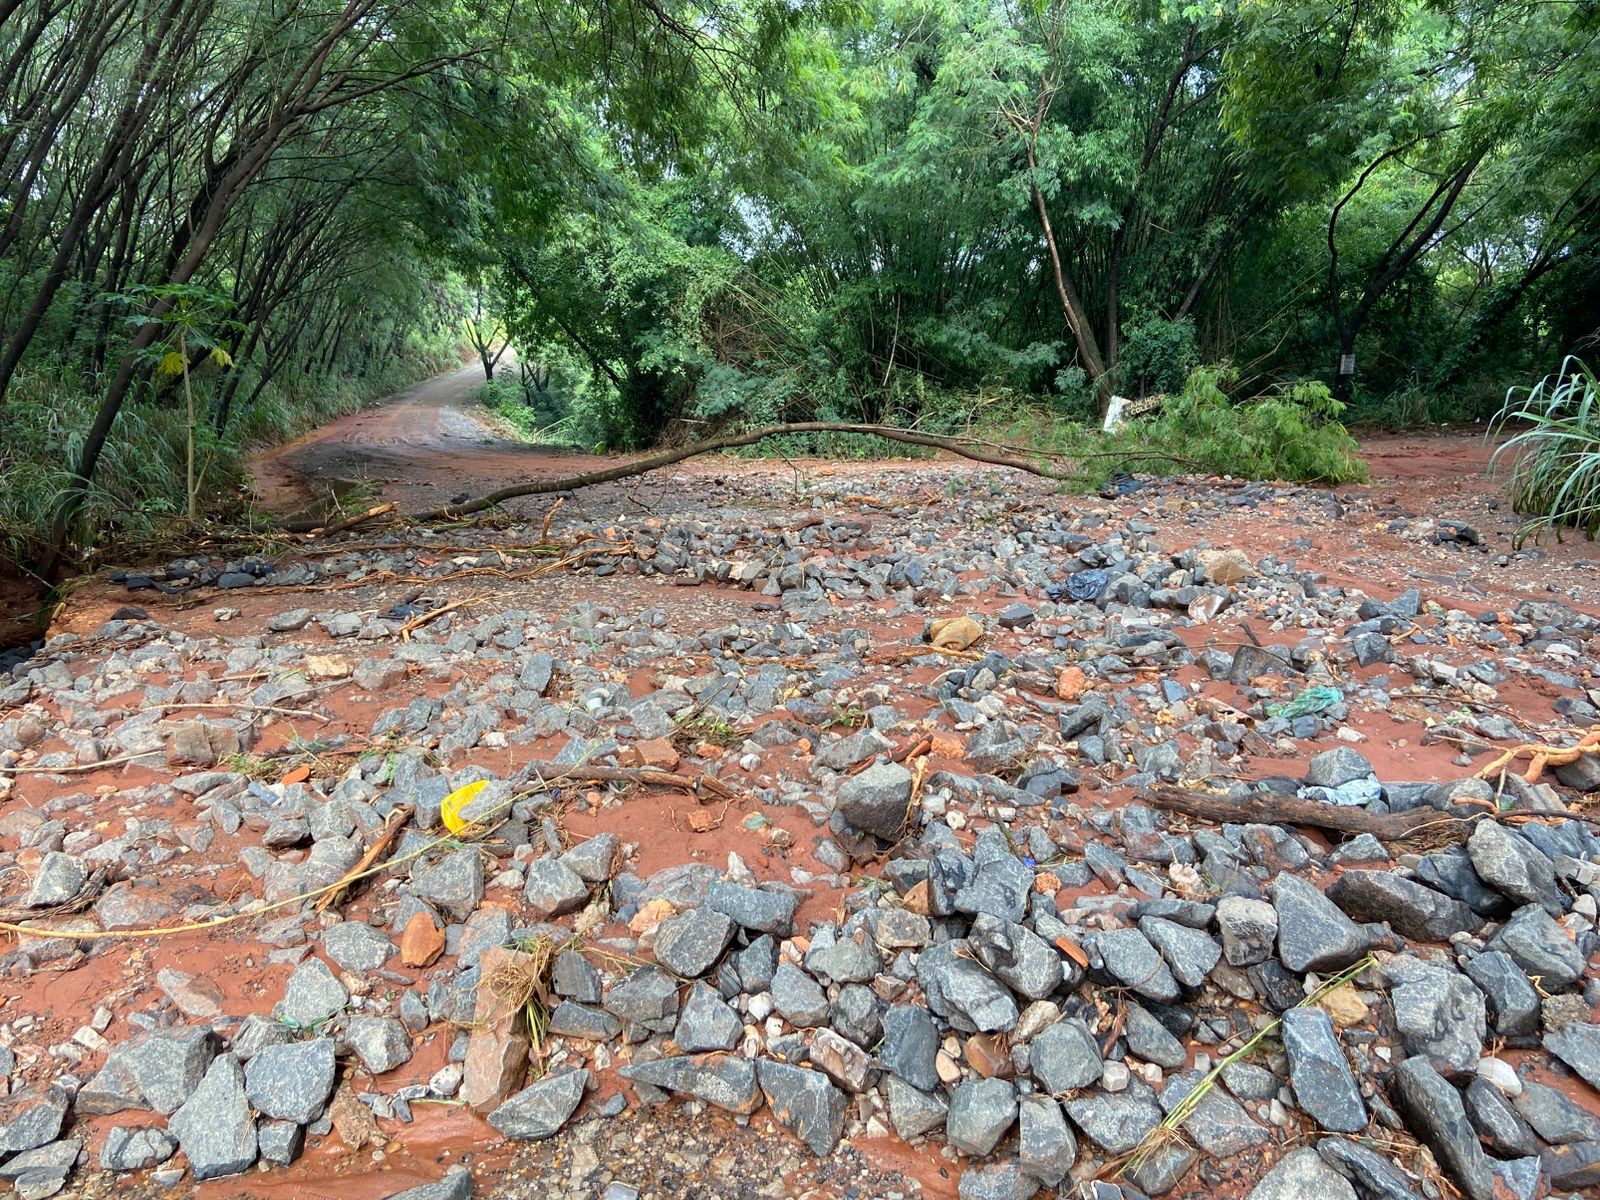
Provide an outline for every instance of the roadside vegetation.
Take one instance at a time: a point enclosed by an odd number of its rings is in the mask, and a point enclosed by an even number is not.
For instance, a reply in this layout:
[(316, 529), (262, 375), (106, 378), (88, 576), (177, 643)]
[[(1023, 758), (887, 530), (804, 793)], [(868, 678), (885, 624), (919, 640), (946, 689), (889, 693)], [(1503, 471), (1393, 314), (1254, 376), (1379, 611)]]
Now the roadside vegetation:
[[(0, 41), (0, 554), (48, 577), (81, 562), (87, 550), (241, 512), (245, 447), (281, 439), (469, 352), (483, 365), (493, 409), (528, 439), (612, 451), (681, 444), (758, 424), (833, 421), (993, 436), (1082, 453), (1092, 472), (1176, 469), (1328, 481), (1362, 476), (1343, 423), (1390, 425), (1490, 417), (1512, 385), (1543, 377), (1593, 341), (1600, 294), (1600, 19), (1581, 1), (1294, 0), (1286, 4), (878, 0), (856, 5), (743, 0), (557, 5), (538, 0), (51, 0), (7, 9)], [(792, 453), (877, 453), (862, 439), (816, 433), (777, 448)], [(1114, 434), (1098, 432), (1115, 396), (1164, 401)], [(1593, 475), (1579, 474), (1563, 514), (1591, 512)], [(1528, 504), (1563, 492), (1527, 482)]]

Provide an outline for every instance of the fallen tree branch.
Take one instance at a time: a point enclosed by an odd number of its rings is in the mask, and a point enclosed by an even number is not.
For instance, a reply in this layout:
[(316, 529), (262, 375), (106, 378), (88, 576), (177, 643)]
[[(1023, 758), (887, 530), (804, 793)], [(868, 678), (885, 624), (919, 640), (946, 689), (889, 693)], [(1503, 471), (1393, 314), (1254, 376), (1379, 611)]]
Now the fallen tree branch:
[(358, 513), (331, 520), (327, 517), (286, 520), (278, 523), (277, 528), (284, 533), (302, 536), (308, 540), (346, 531), (392, 513), (396, 507), (393, 502), (383, 502)]
[(703, 791), (723, 799), (736, 799), (740, 795), (735, 789), (708, 773), (690, 775), (651, 768), (629, 768), (549, 763), (529, 763), (526, 769), (530, 776), (547, 784), (586, 782), (613, 782), (677, 788), (699, 794)]
[(354, 867), (341, 878), (338, 886), (322, 895), (313, 906), (313, 911), (321, 912), (339, 903), (350, 884), (366, 876), (394, 843), (412, 814), (412, 808), (407, 805), (398, 805), (389, 815), (377, 838)]
[(505, 488), (459, 505), (450, 505), (413, 517), (420, 521), (438, 521), (462, 517), (522, 496), (572, 491), (642, 475), (706, 453), (752, 445), (772, 437), (810, 433), (840, 433), (879, 437), (907, 444), (942, 450), (979, 462), (1011, 468), (1058, 482), (1086, 482), (1086, 476), (1062, 471), (1041, 461), (1049, 456), (1033, 454), (1027, 447), (999, 444), (1002, 448), (988, 449), (958, 437), (947, 437), (881, 425), (828, 422), (804, 422), (763, 427), (739, 433), (726, 434), (642, 456), (625, 463), (574, 476), (538, 480)]
[(1261, 792), (1241, 799), (1163, 784), (1150, 790), (1147, 798), (1154, 807), (1216, 823), (1258, 823), (1300, 825), (1346, 834), (1369, 834), (1383, 842), (1398, 842), (1425, 835), (1430, 842), (1465, 843), (1477, 818), (1459, 817), (1428, 808), (1398, 813), (1375, 813), (1359, 807), (1350, 807)]

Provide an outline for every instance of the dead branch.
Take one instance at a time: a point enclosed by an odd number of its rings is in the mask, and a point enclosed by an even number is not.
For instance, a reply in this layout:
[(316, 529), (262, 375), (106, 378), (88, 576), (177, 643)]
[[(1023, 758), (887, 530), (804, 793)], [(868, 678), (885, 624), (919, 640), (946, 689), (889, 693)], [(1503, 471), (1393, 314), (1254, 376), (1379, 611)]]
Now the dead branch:
[(1148, 792), (1148, 799), (1155, 807), (1216, 823), (1261, 823), (1299, 825), (1345, 834), (1369, 834), (1383, 842), (1397, 842), (1419, 837), (1443, 844), (1466, 842), (1476, 818), (1463, 818), (1429, 808), (1399, 813), (1376, 813), (1360, 808), (1263, 793), (1240, 799), (1163, 784)]
[(339, 533), (384, 516), (393, 512), (396, 506), (393, 502), (384, 502), (355, 515), (331, 523), (315, 520), (302, 520), (285, 522), (280, 526), (285, 532), (304, 534), (310, 537), (324, 537)]
[(391, 811), (377, 838), (354, 867), (340, 881), (336, 888), (327, 892), (315, 902), (314, 911), (320, 912), (338, 904), (344, 895), (350, 883), (364, 876), (390, 848), (398, 837), (412, 813), (411, 806), (401, 805)]
[(738, 793), (727, 784), (707, 773), (692, 775), (666, 771), (655, 768), (628, 768), (550, 763), (530, 763), (527, 767), (528, 775), (549, 784), (560, 782), (613, 782), (677, 788), (698, 794), (705, 792), (723, 799), (738, 799)]
[(458, 505), (450, 505), (414, 517), (419, 521), (438, 521), (462, 517), (519, 497), (571, 491), (638, 476), (708, 453), (752, 445), (772, 437), (812, 433), (839, 433), (878, 437), (907, 444), (943, 450), (974, 461), (1011, 468), (1058, 482), (1086, 482), (1086, 477), (1047, 465), (1047, 457), (1025, 447), (1003, 444), (993, 450), (961, 438), (940, 436), (888, 426), (829, 422), (804, 422), (763, 427), (740, 433), (726, 434), (642, 456), (629, 462), (565, 478), (544, 479), (504, 488)]

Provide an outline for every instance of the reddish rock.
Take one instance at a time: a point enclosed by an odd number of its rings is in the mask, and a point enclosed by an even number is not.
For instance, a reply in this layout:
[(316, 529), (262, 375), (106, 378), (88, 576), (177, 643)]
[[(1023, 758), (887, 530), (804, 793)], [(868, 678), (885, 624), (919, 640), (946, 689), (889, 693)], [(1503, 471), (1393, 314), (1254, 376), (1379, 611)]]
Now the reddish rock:
[(431, 916), (424, 912), (416, 912), (409, 921), (402, 932), (400, 943), (401, 962), (407, 967), (418, 968), (427, 967), (437, 960), (445, 948), (445, 937)]
[(670, 740), (665, 738), (656, 738), (637, 743), (634, 749), (643, 766), (669, 772), (675, 770), (680, 762), (680, 756)]
[(480, 960), (481, 975), (474, 1015), (474, 1026), (468, 1041), (459, 1098), (479, 1113), (491, 1111), (521, 1089), (527, 1071), (530, 1046), (524, 1008), (496, 994), (489, 982), (510, 969), (531, 967), (532, 956), (502, 946), (485, 950)]

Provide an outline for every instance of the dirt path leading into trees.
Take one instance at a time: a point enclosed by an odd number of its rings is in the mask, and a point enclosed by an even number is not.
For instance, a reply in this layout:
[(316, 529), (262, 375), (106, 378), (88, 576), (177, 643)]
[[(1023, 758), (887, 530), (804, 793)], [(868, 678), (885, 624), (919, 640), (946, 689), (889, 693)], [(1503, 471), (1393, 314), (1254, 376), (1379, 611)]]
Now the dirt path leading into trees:
[[(1302, 517), (1283, 522), (1270, 507), (1245, 507), (1210, 534), (1217, 543), (1296, 556), (1337, 580), (1391, 586), (1450, 585), (1460, 603), (1558, 592), (1579, 605), (1600, 603), (1593, 580), (1600, 563), (1600, 547), (1570, 536), (1560, 543), (1548, 538), (1520, 558), (1512, 555), (1520, 521), (1504, 501), (1503, 480), (1489, 474), (1493, 445), (1471, 429), (1379, 435), (1361, 439), (1372, 482), (1325, 490), (1327, 519), (1307, 528)], [(483, 376), (476, 364), (416, 384), (377, 407), (340, 419), (280, 448), (258, 455), (253, 466), (261, 506), (284, 516), (327, 507), (331, 498), (361, 490), (406, 512), (422, 511), (539, 476), (572, 475), (602, 467), (621, 458), (521, 443), (506, 436), (475, 401)], [(926, 460), (746, 460), (710, 455), (637, 478), (585, 490), (570, 501), (567, 514), (601, 521), (643, 511), (659, 516), (692, 515), (750, 494), (731, 481), (765, 477), (798, 501), (839, 476), (884, 476), (925, 466)], [(1440, 522), (1464, 522), (1484, 544), (1473, 546), (1434, 538)], [(510, 503), (511, 509), (533, 516), (547, 511), (549, 500), (537, 496)], [(1183, 484), (1164, 481), (1135, 497), (1162, 506), (1161, 494)], [(1538, 580), (1527, 570), (1538, 563)]]

